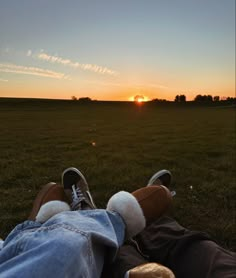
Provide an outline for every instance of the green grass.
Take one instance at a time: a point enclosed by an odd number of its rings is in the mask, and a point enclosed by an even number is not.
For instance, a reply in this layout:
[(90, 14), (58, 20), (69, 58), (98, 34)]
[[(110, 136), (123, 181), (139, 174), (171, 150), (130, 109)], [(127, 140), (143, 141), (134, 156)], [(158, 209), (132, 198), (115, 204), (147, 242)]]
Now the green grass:
[[(235, 169), (235, 109), (222, 107), (197, 107), (190, 105), (178, 106), (174, 104), (156, 105), (145, 105), (138, 107), (132, 103), (106, 103), (94, 102), (90, 104), (82, 104), (71, 101), (52, 101), (0, 99), (0, 192), (1, 196), (0, 209), (0, 236), (5, 237), (15, 225), (26, 219), (31, 209), (33, 200), (41, 186), (49, 181), (59, 181), (61, 173), (64, 169), (70, 166), (76, 166), (86, 175), (91, 191), (99, 207), (104, 207), (110, 196), (118, 190), (124, 190), (131, 191), (145, 185), (150, 176), (159, 169), (170, 169), (173, 174), (173, 186), (177, 192), (174, 204), (173, 215), (181, 224), (191, 229), (206, 231), (223, 246), (232, 250), (236, 250), (236, 210), (235, 206), (236, 194)], [(96, 142), (96, 146), (92, 146), (91, 142)]]

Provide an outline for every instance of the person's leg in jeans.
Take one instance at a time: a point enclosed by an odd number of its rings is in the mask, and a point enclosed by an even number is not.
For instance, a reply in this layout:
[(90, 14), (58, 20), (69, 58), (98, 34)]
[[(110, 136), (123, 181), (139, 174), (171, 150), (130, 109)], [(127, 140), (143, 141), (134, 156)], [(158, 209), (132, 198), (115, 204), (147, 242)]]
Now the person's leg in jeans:
[(102, 270), (105, 253), (110, 252), (112, 257), (117, 251), (119, 246), (123, 243), (125, 232), (125, 225), (121, 217), (115, 213), (103, 210), (87, 211), (74, 211), (62, 212), (51, 218), (43, 224), (36, 222), (28, 221), (16, 227), (6, 240), (0, 254), (0, 277), (83, 277), (98, 277)]
[[(92, 210), (94, 206), (89, 207), (87, 196), (82, 193), (78, 184), (85, 182), (84, 177), (77, 175), (77, 180), (73, 186), (73, 196), (71, 199), (74, 210), (86, 204), (86, 210), (80, 210), (70, 211), (69, 205), (61, 201), (66, 200), (68, 196), (64, 192), (63, 187), (52, 183), (45, 186), (36, 199), (29, 220), (17, 226), (7, 238), (0, 253), (0, 277), (99, 277), (103, 266), (103, 261), (106, 253), (109, 258), (113, 258), (124, 239), (126, 230), (126, 225), (123, 219), (118, 213), (105, 210)], [(67, 183), (65, 189), (68, 195), (72, 194), (72, 183), (70, 189)], [(59, 208), (62, 212), (55, 215), (55, 209)], [(47, 210), (53, 202), (54, 206)], [(57, 208), (55, 204), (61, 204)]]
[[(0, 277), (99, 277), (103, 266), (103, 262), (105, 254), (112, 259), (123, 242), (125, 236), (126, 226), (124, 221), (118, 213), (104, 210), (81, 210), (71, 211), (68, 204), (61, 202), (67, 199), (63, 187), (52, 183), (45, 186), (39, 194), (35, 201), (29, 220), (17, 226), (6, 239), (0, 254)], [(82, 194), (78, 194), (78, 187), (77, 191), (73, 197), (74, 204), (80, 205), (81, 201), (79, 198), (83, 198)], [(53, 206), (52, 211), (44, 210), (53, 203), (62, 205), (59, 207)], [(55, 209), (59, 208), (62, 212), (50, 217), (55, 213)]]

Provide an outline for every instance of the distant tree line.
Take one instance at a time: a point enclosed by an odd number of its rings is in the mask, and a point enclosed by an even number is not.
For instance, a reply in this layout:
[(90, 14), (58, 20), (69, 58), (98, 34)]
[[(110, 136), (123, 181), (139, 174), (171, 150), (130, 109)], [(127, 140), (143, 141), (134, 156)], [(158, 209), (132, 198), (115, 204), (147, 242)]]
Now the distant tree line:
[(194, 99), (194, 101), (199, 102), (217, 102), (221, 101), (234, 102), (236, 101), (236, 98), (232, 97), (226, 97), (220, 98), (220, 96), (204, 95), (199, 95), (201, 94), (197, 95)]
[[(226, 97), (220, 98), (220, 96), (204, 95), (199, 94), (195, 96), (194, 101), (197, 102), (217, 102), (221, 101), (234, 102), (232, 103), (236, 102), (236, 98), (234, 97)], [(176, 95), (174, 101), (177, 102), (184, 102), (186, 101), (186, 97), (183, 93), (182, 95)]]
[(91, 102), (92, 100), (92, 99), (88, 97), (84, 97), (78, 98), (76, 96), (72, 96), (71, 98), (73, 101), (77, 101), (85, 103)]
[(236, 103), (236, 97), (228, 97), (225, 99), (223, 99), (229, 102), (232, 102)]
[(160, 99), (156, 98), (151, 100), (153, 101), (151, 102), (167, 102), (167, 100), (165, 99)]
[[(220, 96), (204, 95), (199, 94), (195, 96), (194, 101), (195, 102), (204, 103), (209, 102), (216, 102), (225, 101), (231, 103), (236, 103), (236, 97), (226, 97), (220, 98)], [(71, 96), (71, 99), (74, 101), (78, 101), (84, 103), (88, 103), (93, 101), (95, 101), (88, 97), (84, 97), (78, 98), (75, 96)], [(174, 101), (179, 103), (183, 103), (187, 101), (187, 99), (185, 95), (183, 94), (179, 94), (181, 95), (176, 95)], [(169, 102), (165, 99), (154, 98), (156, 99), (152, 99), (151, 102), (158, 102), (156, 103), (165, 102)], [(140, 98), (140, 96), (136, 96), (139, 98)]]

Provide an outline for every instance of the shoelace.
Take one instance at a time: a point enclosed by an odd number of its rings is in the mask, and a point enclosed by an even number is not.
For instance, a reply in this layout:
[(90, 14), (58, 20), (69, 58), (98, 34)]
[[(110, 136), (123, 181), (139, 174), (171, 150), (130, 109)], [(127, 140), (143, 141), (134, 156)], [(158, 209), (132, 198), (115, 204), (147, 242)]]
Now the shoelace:
[(81, 202), (85, 200), (85, 198), (82, 192), (78, 186), (77, 188), (74, 184), (72, 187), (72, 202), (71, 206), (72, 210), (82, 209), (81, 208)]

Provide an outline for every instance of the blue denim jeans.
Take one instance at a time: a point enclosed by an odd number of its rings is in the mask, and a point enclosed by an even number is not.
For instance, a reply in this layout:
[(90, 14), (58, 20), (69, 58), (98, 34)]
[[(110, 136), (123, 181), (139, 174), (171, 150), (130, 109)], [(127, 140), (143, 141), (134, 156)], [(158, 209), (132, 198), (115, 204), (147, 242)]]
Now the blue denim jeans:
[(54, 216), (43, 224), (32, 221), (26, 221), (16, 227), (5, 240), (2, 250), (0, 252), (0, 278), (21, 277), (41, 277), (45, 278), (50, 277), (83, 277), (87, 278), (92, 277), (100, 277), (105, 259), (110, 260), (114, 259), (119, 248), (123, 243), (125, 235), (125, 225), (121, 217), (117, 213), (99, 209), (95, 210), (69, 211), (60, 213)]

